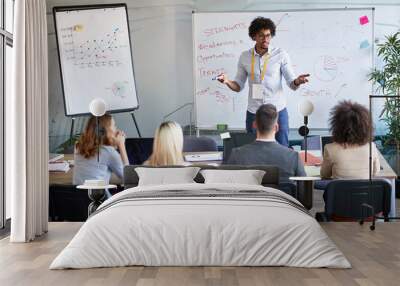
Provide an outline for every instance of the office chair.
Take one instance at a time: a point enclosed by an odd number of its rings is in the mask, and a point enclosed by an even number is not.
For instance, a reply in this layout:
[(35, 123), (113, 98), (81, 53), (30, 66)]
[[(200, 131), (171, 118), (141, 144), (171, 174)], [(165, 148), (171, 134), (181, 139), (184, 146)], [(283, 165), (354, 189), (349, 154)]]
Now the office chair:
[(228, 160), (233, 148), (239, 147), (254, 142), (256, 139), (256, 135), (252, 133), (230, 133), (230, 138), (224, 139), (223, 142), (223, 161), (226, 162)]
[(127, 138), (125, 142), (127, 154), (128, 155), (129, 163), (133, 165), (140, 165), (147, 160), (150, 156), (152, 152), (153, 146), (153, 138)]
[(90, 200), (86, 191), (77, 190), (75, 185), (49, 185), (49, 216), (52, 221), (86, 221), (88, 214), (88, 205), (90, 204)]
[(375, 221), (378, 214), (382, 213), (385, 221), (388, 221), (389, 217), (391, 197), (391, 186), (386, 180), (373, 179), (375, 180), (333, 180), (328, 184), (324, 194), (325, 208), (325, 213), (317, 213), (317, 220), (322, 221), (329, 221), (334, 220), (338, 221), (359, 220), (361, 225), (367, 217), (372, 217), (372, 224), (370, 227), (371, 231), (375, 229)]
[(214, 151), (218, 151), (217, 145), (215, 141), (212, 138), (204, 136), (199, 137), (193, 136), (184, 136), (183, 152), (197, 152)]

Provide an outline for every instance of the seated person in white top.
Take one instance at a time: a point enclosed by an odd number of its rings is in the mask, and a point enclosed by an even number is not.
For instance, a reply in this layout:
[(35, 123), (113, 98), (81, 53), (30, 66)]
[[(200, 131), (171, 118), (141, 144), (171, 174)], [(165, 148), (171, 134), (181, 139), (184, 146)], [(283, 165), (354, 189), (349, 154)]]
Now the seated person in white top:
[(178, 123), (171, 121), (163, 122), (157, 129), (155, 133), (153, 145), (153, 151), (151, 155), (144, 165), (155, 166), (178, 165), (184, 165), (183, 152), (183, 132), (181, 127)]
[[(96, 128), (96, 118), (92, 116), (88, 122), (84, 132), (80, 137), (75, 147), (74, 160), (74, 164), (73, 185), (79, 185), (84, 184), (85, 180), (92, 179), (103, 179), (108, 185), (112, 172), (116, 174), (119, 178), (123, 178), (123, 169), (124, 165), (129, 165), (129, 162), (125, 146), (125, 134), (123, 131), (116, 129), (115, 122), (111, 115), (105, 113), (99, 120), (100, 138), (97, 137)], [(99, 156), (99, 162), (97, 157), (98, 143), (100, 141)], [(107, 196), (110, 196), (109, 192), (107, 191)]]
[[(357, 103), (349, 101), (342, 101), (332, 109), (330, 117), (330, 130), (332, 134), (333, 143), (325, 145), (320, 174), (323, 179), (369, 179), (369, 144), (372, 139), (373, 127), (371, 126), (369, 112), (365, 107)], [(372, 142), (372, 174), (375, 175), (380, 169), (378, 153), (376, 145)]]

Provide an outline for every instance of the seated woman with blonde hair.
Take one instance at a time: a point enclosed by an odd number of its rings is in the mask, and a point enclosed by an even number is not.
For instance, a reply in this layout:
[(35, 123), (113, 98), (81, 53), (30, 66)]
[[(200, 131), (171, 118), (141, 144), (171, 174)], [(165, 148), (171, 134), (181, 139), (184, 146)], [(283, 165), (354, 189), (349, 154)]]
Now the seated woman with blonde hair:
[[(117, 129), (114, 120), (111, 115), (105, 114), (99, 118), (100, 139), (97, 135), (96, 123), (96, 119), (93, 115), (89, 120), (84, 131), (75, 146), (74, 159), (74, 165), (73, 184), (77, 185), (84, 184), (85, 180), (92, 179), (100, 179), (105, 181), (105, 184), (109, 184), (111, 173), (115, 173), (119, 178), (123, 178), (123, 171), (124, 165), (129, 165), (125, 144), (125, 133)], [(100, 144), (99, 149), (99, 157), (97, 156), (98, 144)]]
[[(373, 137), (373, 128), (371, 124), (370, 116), (368, 110), (363, 105), (349, 101), (342, 101), (337, 104), (330, 113), (330, 130), (332, 134), (333, 143), (325, 145), (323, 156), (323, 160), (320, 173), (322, 178), (327, 179), (369, 179), (369, 144)], [(372, 142), (372, 175), (375, 175), (380, 170), (380, 166), (378, 152), (376, 145)]]
[(167, 122), (163, 122), (156, 130), (154, 138), (153, 147), (153, 151), (151, 155), (144, 165), (154, 166), (177, 165), (184, 165), (183, 152), (183, 134), (181, 126), (177, 123), (172, 121)]

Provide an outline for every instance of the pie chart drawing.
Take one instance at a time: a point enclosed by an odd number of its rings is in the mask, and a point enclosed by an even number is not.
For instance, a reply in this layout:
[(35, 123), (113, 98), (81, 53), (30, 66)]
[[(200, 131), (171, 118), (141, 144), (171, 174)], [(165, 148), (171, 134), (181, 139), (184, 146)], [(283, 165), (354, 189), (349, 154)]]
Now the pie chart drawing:
[(330, 56), (320, 56), (316, 61), (314, 65), (314, 72), (316, 77), (320, 80), (325, 82), (334, 81), (338, 74), (338, 66), (334, 57)]
[(122, 98), (126, 96), (126, 83), (124, 82), (116, 82), (112, 85), (111, 89), (114, 95)]

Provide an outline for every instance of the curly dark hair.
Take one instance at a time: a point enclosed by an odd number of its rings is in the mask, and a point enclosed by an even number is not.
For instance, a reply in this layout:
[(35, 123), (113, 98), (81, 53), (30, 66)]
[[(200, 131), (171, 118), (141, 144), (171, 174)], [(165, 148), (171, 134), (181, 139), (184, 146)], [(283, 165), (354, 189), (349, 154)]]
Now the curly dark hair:
[(276, 30), (276, 26), (272, 20), (268, 18), (260, 17), (256, 17), (251, 23), (249, 27), (249, 34), (250, 38), (254, 38), (258, 32), (264, 29), (266, 30), (270, 30), (272, 37), (276, 36), (275, 35)]
[(373, 129), (370, 118), (369, 112), (366, 107), (358, 103), (350, 101), (341, 101), (331, 110), (329, 122), (330, 124), (330, 130), (333, 137), (333, 141), (342, 145), (363, 145), (371, 141)]

